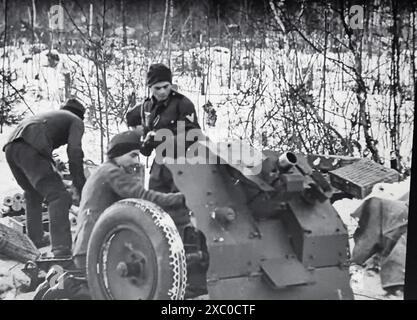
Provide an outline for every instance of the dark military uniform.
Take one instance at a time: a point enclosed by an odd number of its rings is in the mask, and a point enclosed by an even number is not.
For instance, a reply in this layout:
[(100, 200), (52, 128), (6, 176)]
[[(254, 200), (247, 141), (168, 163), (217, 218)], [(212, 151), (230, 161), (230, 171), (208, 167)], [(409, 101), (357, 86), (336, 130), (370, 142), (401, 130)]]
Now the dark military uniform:
[(54, 165), (52, 153), (54, 149), (66, 144), (69, 163), (69, 169), (73, 179), (73, 183), (80, 195), (85, 181), (83, 166), (83, 154), (81, 142), (84, 131), (84, 125), (82, 120), (70, 111), (60, 110), (40, 114), (25, 120), (19, 124), (12, 134), (3, 149), (6, 154), (6, 159), (17, 182), (24, 191), (27, 207), (26, 211), (27, 221), (27, 231), (31, 240), (36, 244), (42, 241), (43, 234), (42, 217), (42, 201), (46, 198), (50, 219), (50, 227), (52, 251), (56, 251), (70, 249), (72, 242), (68, 214), (72, 201), (72, 196), (68, 193), (64, 184)]
[[(135, 107), (127, 113), (127, 123), (130, 128), (141, 124), (144, 128), (144, 136), (150, 131), (155, 131), (159, 129), (170, 129), (176, 136), (177, 132), (177, 121), (184, 121), (186, 131), (190, 129), (200, 129), (198, 122), (194, 105), (187, 97), (173, 90), (172, 90), (167, 100), (159, 102), (153, 97), (146, 99), (143, 104)], [(171, 172), (164, 166), (154, 162), (150, 172), (149, 188), (155, 190), (162, 192), (170, 192), (177, 191), (173, 183)], [(141, 150), (142, 154), (149, 156), (153, 149), (157, 148), (159, 142), (151, 141), (145, 144)]]
[[(134, 127), (139, 125), (143, 126), (145, 135), (150, 131), (155, 131), (159, 129), (168, 129), (178, 136), (177, 127), (177, 121), (184, 121), (186, 132), (191, 129), (200, 129), (197, 119), (195, 108), (192, 102), (185, 96), (175, 91), (171, 91), (168, 99), (161, 103), (156, 101), (154, 97), (149, 98), (141, 105), (134, 108), (127, 113), (127, 123), (129, 127)], [(205, 238), (202, 232), (196, 229), (187, 227), (190, 222), (188, 214), (188, 210), (185, 206), (181, 209), (177, 209), (175, 212), (171, 211), (169, 213), (178, 227), (183, 239), (187, 254), (200, 249), (203, 253), (203, 259), (196, 261), (187, 263), (188, 283), (186, 296), (191, 297), (207, 293), (206, 282), (206, 274), (209, 263), (209, 258)], [(149, 188), (155, 190), (162, 192), (173, 192), (178, 191), (174, 184), (172, 175), (169, 169), (165, 166), (154, 161), (150, 173)], [(141, 151), (145, 156), (149, 156), (154, 149), (162, 142), (151, 141), (144, 145)]]
[(138, 178), (138, 176), (127, 172), (124, 168), (119, 166), (111, 159), (100, 166), (88, 179), (83, 190), (77, 222), (77, 230), (74, 245), (74, 256), (79, 267), (83, 267), (89, 239), (94, 226), (99, 217), (109, 206), (118, 201), (125, 198), (137, 198), (150, 201), (162, 207), (180, 206), (184, 204), (184, 196), (180, 193), (162, 193), (150, 190), (143, 189), (143, 177)]

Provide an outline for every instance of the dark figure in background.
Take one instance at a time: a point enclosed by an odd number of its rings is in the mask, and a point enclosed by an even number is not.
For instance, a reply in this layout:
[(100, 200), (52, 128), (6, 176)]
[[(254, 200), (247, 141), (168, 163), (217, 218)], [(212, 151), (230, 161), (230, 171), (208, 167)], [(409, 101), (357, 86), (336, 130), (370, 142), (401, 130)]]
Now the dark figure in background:
[[(127, 125), (131, 128), (138, 130), (145, 136), (141, 149), (141, 153), (148, 157), (152, 152), (162, 142), (153, 140), (156, 131), (160, 129), (168, 129), (176, 136), (186, 133), (189, 129), (200, 129), (197, 119), (195, 107), (193, 103), (186, 97), (173, 89), (171, 69), (162, 64), (152, 64), (147, 74), (147, 83), (151, 92), (151, 97), (146, 99), (141, 105), (136, 106), (127, 113)], [(199, 276), (194, 277), (197, 281), (193, 280), (188, 291), (188, 296), (193, 296), (206, 293), (205, 276), (208, 266), (208, 253), (206, 248), (204, 235), (196, 229), (187, 227), (190, 223), (189, 210), (185, 207), (170, 214), (182, 234), (184, 244), (186, 247), (200, 248), (203, 252), (203, 258), (195, 264), (197, 267), (189, 267), (193, 264), (188, 263), (189, 278), (193, 278), (196, 272)], [(150, 170), (149, 189), (161, 192), (177, 192), (178, 190), (174, 184), (172, 175), (169, 169), (164, 165), (154, 161)], [(177, 124), (181, 121), (185, 124), (181, 127), (185, 132), (178, 132), (178, 128)], [(187, 143), (184, 148), (188, 148)]]
[(26, 213), (26, 223), (28, 236), (38, 248), (47, 245), (49, 240), (43, 231), (42, 218), (42, 203), (45, 199), (47, 203), (50, 222), (50, 241), (52, 245), (52, 252), (55, 257), (66, 257), (72, 254), (71, 248), (72, 244), (69, 217), (69, 210), (72, 204), (72, 196), (67, 190), (55, 166), (52, 154), (54, 149), (67, 144), (69, 167), (73, 182), (74, 190), (79, 198), (85, 182), (83, 167), (82, 137), (84, 132), (84, 126), (83, 122), (85, 110), (84, 106), (76, 99), (70, 99), (59, 110), (42, 113), (29, 118), (21, 122), (11, 135), (3, 150), (6, 154), (6, 158), (10, 168), (17, 182), (24, 191), (27, 206)]

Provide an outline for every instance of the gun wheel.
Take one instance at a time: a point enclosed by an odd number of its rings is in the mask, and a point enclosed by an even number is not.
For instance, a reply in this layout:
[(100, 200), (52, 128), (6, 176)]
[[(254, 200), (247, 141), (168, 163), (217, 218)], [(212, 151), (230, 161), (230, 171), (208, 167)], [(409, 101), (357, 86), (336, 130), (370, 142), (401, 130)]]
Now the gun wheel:
[(183, 299), (185, 294), (186, 278), (186, 262), (184, 248), (181, 238), (171, 217), (159, 207), (150, 202), (136, 199), (126, 199), (118, 202), (111, 206), (101, 215), (93, 229), (89, 242), (87, 254), (87, 278), (90, 291), (93, 299), (158, 300), (175, 299)]

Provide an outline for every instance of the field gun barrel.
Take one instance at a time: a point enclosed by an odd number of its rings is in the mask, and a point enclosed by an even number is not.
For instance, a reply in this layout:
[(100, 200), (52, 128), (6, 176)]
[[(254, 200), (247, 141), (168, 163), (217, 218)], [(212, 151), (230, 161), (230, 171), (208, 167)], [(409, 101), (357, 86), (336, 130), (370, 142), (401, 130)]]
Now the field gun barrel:
[(297, 157), (294, 153), (290, 152), (287, 152), (283, 154), (278, 158), (278, 166), (281, 172), (282, 171), (287, 171), (295, 165), (297, 164)]

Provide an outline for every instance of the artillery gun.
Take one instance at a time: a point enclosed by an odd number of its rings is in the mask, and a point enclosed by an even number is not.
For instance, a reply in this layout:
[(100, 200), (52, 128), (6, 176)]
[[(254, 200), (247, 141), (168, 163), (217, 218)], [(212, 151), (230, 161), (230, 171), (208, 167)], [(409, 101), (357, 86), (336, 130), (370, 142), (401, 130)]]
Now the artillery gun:
[[(332, 188), (322, 175), (310, 167), (305, 157), (291, 153), (280, 154), (273, 151), (260, 152), (250, 148), (250, 152), (260, 155), (261, 162), (248, 164), (241, 151), (241, 144), (229, 143), (221, 153), (209, 143), (197, 142), (204, 153), (195, 156), (192, 164), (188, 161), (165, 164), (171, 171), (175, 185), (184, 194), (195, 225), (205, 235), (205, 244), (209, 257), (209, 264), (206, 274), (206, 282), (209, 299), (353, 299), (348, 268), (349, 250), (347, 230), (329, 200), (332, 194)], [(91, 296), (95, 299), (183, 299), (186, 291), (188, 254), (187, 241), (183, 242), (186, 229), (178, 229), (169, 215), (156, 205), (140, 199), (125, 199), (114, 204), (101, 215), (94, 228), (89, 242), (86, 278)], [(215, 163), (208, 161), (196, 161), (201, 160), (216, 159)]]

